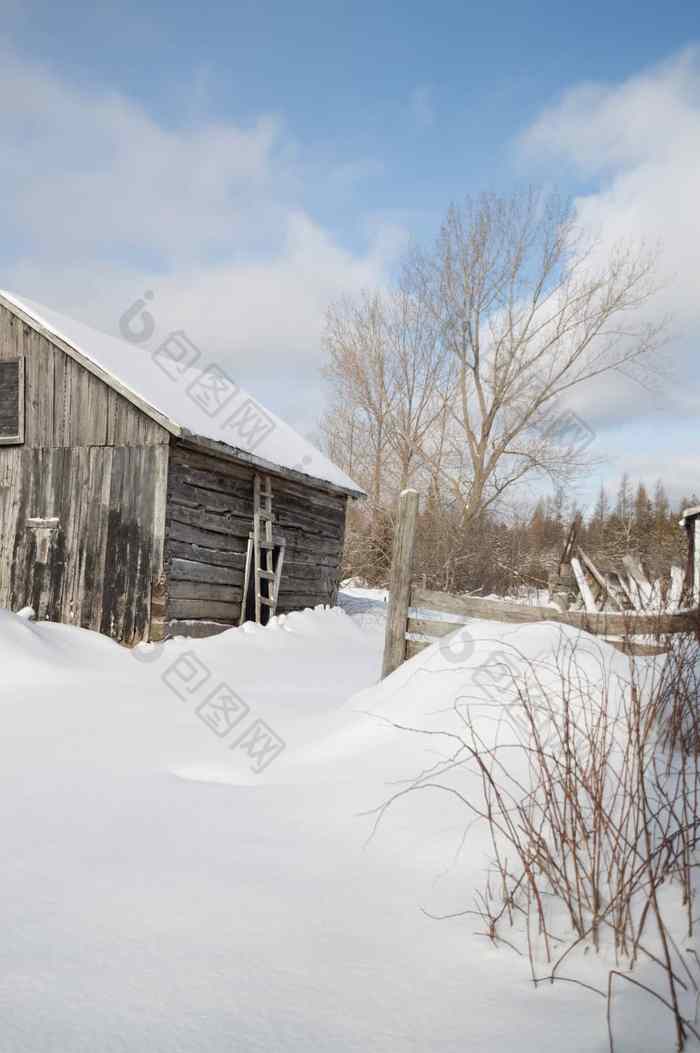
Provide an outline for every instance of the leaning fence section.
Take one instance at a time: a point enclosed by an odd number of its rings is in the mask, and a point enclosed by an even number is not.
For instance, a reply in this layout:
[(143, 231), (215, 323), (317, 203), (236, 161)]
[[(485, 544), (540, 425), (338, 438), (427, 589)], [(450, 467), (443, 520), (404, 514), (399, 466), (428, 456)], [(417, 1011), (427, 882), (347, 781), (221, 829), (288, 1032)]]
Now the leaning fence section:
[(418, 493), (412, 489), (401, 493), (390, 581), (383, 669), (383, 676), (387, 676), (406, 660), (473, 619), (519, 624), (548, 621), (571, 626), (602, 638), (623, 652), (640, 656), (664, 653), (669, 647), (669, 637), (675, 634), (700, 631), (700, 613), (696, 602), (691, 609), (668, 612), (657, 612), (590, 610), (562, 610), (555, 606), (534, 606), (470, 596), (457, 596), (415, 587), (411, 584), (414, 539), (418, 509)]
[(649, 655), (662, 653), (668, 648), (665, 639), (669, 635), (694, 631), (698, 625), (698, 612), (694, 610), (664, 614), (656, 613), (561, 611), (554, 607), (531, 606), (473, 597), (456, 597), (437, 592), (415, 588), (411, 590), (409, 607), (406, 613), (406, 657), (410, 657), (472, 619), (521, 624), (549, 621), (571, 626), (603, 638), (626, 653)]

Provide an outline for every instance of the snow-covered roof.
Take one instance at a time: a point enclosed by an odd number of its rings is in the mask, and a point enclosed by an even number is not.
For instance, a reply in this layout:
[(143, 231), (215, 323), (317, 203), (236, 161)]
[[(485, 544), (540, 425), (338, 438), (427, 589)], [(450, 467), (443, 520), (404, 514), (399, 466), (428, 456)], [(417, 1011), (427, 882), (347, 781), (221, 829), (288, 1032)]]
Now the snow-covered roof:
[(310, 443), (274, 414), (263, 407), (228, 376), (215, 361), (210, 359), (181, 331), (172, 333), (154, 348), (109, 336), (53, 310), (0, 289), (0, 303), (24, 315), (33, 327), (44, 332), (87, 368), (131, 401), (175, 436), (221, 444), (231, 453), (263, 469), (279, 468), (361, 495), (361, 488)]
[(688, 508), (683, 511), (681, 520), (679, 525), (684, 526), (688, 520), (694, 519), (700, 516), (700, 505)]

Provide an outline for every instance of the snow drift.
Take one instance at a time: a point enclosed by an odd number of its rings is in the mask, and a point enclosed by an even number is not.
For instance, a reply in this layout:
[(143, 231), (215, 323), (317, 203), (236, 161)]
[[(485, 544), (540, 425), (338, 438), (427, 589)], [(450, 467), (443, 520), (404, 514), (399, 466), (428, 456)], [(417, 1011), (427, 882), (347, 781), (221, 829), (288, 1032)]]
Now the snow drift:
[[(596, 1051), (605, 1048), (604, 1019), (593, 995), (569, 984), (533, 991), (525, 962), (484, 940), (470, 915), (439, 922), (429, 916), (462, 912), (482, 885), (490, 854), (488, 838), (458, 802), (436, 794), (405, 794), (385, 813), (381, 805), (450, 755), (449, 733), (460, 726), (454, 699), (474, 696), (490, 734), (503, 734), (483, 670), (512, 652), (536, 661), (567, 631), (551, 624), (519, 627), (475, 623), (408, 662), (380, 686), (381, 626), (336, 610), (316, 610), (279, 618), (266, 630), (248, 626), (205, 641), (175, 641), (130, 652), (95, 634), (0, 614), (0, 762), (3, 858), (0, 885), (4, 938), (0, 956), (0, 1048), (16, 1053), (159, 1051), (375, 1051), (552, 1050)], [(662, 1050), (672, 1043), (671, 1021), (630, 993), (617, 1008), (617, 1050)], [(252, 724), (263, 725), (284, 745), (263, 765), (237, 742)], [(595, 677), (601, 647), (596, 641), (579, 661)], [(620, 670), (627, 659), (603, 645), (606, 663)], [(209, 697), (216, 702), (214, 717), (204, 719)]]

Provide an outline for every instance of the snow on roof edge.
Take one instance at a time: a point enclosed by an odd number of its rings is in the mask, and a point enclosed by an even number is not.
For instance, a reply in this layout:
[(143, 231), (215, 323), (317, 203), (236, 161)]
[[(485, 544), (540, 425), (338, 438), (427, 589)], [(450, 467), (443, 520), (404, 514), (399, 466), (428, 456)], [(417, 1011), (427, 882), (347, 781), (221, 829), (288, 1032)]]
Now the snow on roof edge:
[[(264, 456), (231, 442), (206, 426), (210, 423), (202, 413), (196, 423), (205, 427), (192, 427), (193, 420), (186, 420), (193, 412), (192, 405), (184, 403), (180, 392), (180, 408), (183, 404), (187, 412), (181, 414), (146, 393), (149, 386), (141, 387), (133, 370), (114, 369), (114, 356), (116, 347), (119, 362), (129, 362), (129, 353), (139, 350), (144, 361), (153, 357), (125, 341), (96, 330), (76, 320), (62, 317), (57, 312), (0, 288), (0, 301), (4, 300), (9, 308), (22, 312), (36, 327), (65, 344), (86, 367), (172, 434), (200, 445), (215, 444), (222, 447), (222, 452), (267, 470), (287, 473), (301, 481), (331, 487), (356, 497), (366, 496), (365, 491), (315, 447), (274, 414), (260, 406), (266, 416), (282, 434), (283, 445), (292, 452), (287, 459), (299, 462), (292, 465), (273, 455)], [(302, 469), (315, 460), (321, 469), (317, 475)], [(260, 405), (239, 387), (239, 393), (255, 404)], [(95, 354), (95, 347), (103, 351), (108, 346), (111, 354)], [(173, 386), (165, 391), (173, 396)], [(163, 377), (155, 377), (162, 385)]]

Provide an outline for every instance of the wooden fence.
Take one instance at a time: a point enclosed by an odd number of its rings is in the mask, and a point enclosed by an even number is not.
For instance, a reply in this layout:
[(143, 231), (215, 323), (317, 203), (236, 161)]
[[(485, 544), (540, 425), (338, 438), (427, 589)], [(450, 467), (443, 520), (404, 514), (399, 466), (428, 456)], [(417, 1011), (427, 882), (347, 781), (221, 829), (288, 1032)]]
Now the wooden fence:
[(391, 573), (383, 669), (383, 676), (387, 676), (407, 659), (472, 619), (522, 624), (549, 621), (571, 626), (605, 638), (623, 652), (639, 655), (659, 654), (669, 649), (663, 638), (677, 633), (697, 632), (700, 625), (699, 610), (658, 613), (591, 611), (562, 611), (554, 607), (529, 606), (510, 602), (449, 594), (413, 587), (411, 583), (412, 561), (419, 496), (413, 489), (401, 493)]

